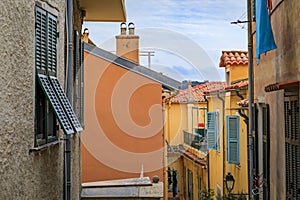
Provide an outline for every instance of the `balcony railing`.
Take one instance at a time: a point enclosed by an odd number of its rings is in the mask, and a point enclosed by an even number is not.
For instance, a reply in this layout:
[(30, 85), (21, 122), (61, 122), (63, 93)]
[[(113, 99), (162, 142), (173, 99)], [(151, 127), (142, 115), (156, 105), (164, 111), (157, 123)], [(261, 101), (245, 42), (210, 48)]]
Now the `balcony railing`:
[(207, 152), (207, 146), (205, 130), (201, 130), (203, 131), (196, 131), (193, 134), (186, 131), (183, 131), (184, 137), (184, 142), (185, 144), (190, 146), (206, 154)]

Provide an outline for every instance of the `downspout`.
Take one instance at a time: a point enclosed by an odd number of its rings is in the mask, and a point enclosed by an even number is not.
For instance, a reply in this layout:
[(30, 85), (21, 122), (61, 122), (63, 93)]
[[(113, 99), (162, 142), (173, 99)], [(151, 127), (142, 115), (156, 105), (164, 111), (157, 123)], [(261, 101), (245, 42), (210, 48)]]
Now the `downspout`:
[(240, 97), (241, 100), (244, 100), (244, 97), (238, 92), (240, 91), (238, 87), (235, 91), (237, 96)]
[[(210, 190), (210, 172), (209, 157), (209, 152), (207, 149), (207, 156), (206, 161), (207, 159), (207, 167), (208, 165), (207, 169), (208, 175), (208, 181), (207, 179), (208, 183), (208, 193)], [(208, 101), (206, 95), (204, 95), (204, 98), (206, 103), (207, 113), (209, 110), (209, 106)]]
[(247, 0), (247, 4), (248, 24), (248, 94), (249, 98), (248, 109), (249, 124), (248, 125), (248, 142), (247, 140), (248, 150), (248, 189), (249, 199), (253, 198), (252, 192), (253, 184), (253, 138), (252, 134), (253, 128), (253, 115), (252, 111), (253, 97), (254, 90), (253, 89), (253, 46), (252, 27), (252, 23), (251, 4), (252, 0)]
[[(66, 95), (70, 102), (72, 102), (72, 88), (73, 66), (73, 54), (72, 37), (73, 30), (72, 32), (73, 21), (72, 16), (73, 18), (73, 0), (67, 0), (67, 11), (66, 15), (67, 19), (67, 30), (66, 28), (67, 36), (67, 59), (66, 88)], [(71, 135), (67, 134), (65, 140), (65, 163), (64, 172), (65, 176), (64, 185), (64, 196), (65, 200), (70, 200), (71, 198), (71, 145), (70, 136)]]
[[(225, 148), (225, 144), (226, 140), (225, 142), (224, 128), (225, 112), (225, 99), (220, 97), (220, 91), (218, 91), (217, 96), (218, 99), (222, 101), (222, 127), (223, 143), (223, 175), (222, 180), (225, 180), (225, 164), (226, 162), (225, 157), (226, 153)], [(225, 193), (224, 181), (222, 182), (223, 186), (223, 196)]]
[[(238, 108), (239, 115), (244, 118), (244, 122), (245, 122), (247, 126), (247, 131), (248, 129), (248, 122), (249, 118), (248, 117), (245, 113), (243, 109), (242, 111), (241, 107), (239, 110)], [(239, 97), (240, 97), (241, 100), (244, 100), (244, 97), (239, 93), (239, 89), (234, 90), (236, 91), (236, 95)]]

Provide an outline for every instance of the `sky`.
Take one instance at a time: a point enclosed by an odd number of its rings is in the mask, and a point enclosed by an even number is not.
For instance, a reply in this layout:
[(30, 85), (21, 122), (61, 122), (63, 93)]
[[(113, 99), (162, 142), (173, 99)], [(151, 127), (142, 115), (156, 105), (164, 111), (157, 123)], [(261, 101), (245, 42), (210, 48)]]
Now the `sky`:
[[(167, 0), (125, 0), (127, 19), (127, 24), (132, 21), (135, 25), (135, 33), (140, 36), (140, 51), (155, 51), (154, 56), (151, 57), (151, 64), (150, 68), (173, 78), (179, 81), (187, 80), (204, 81), (224, 80), (224, 68), (219, 68), (219, 61), (221, 56), (222, 50), (247, 50), (247, 24), (240, 24), (236, 25), (229, 23), (238, 20), (246, 20), (246, 0)], [(115, 52), (115, 36), (120, 33), (120, 23), (96, 22), (85, 22), (83, 27), (89, 29), (89, 35), (91, 40), (99, 47), (111, 52)], [(148, 58), (144, 56), (140, 57), (141, 65), (148, 67)]]

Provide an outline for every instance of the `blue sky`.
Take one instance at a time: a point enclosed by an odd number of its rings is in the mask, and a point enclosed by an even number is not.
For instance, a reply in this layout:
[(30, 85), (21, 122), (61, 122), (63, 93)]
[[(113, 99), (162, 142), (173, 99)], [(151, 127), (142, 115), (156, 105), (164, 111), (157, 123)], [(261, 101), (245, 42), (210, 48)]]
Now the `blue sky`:
[[(167, 75), (180, 81), (185, 80), (224, 80), (224, 68), (220, 69), (218, 66), (222, 50), (247, 50), (247, 35), (246, 24), (238, 25), (233, 25), (229, 23), (233, 21), (246, 19), (246, 0), (179, 0), (125, 0), (127, 17), (127, 22), (134, 22), (136, 29), (136, 34), (140, 36), (140, 46), (141, 50), (155, 50), (155, 56), (151, 58), (151, 68)], [(98, 46), (109, 51), (115, 51), (115, 40), (114, 36), (119, 34), (119, 27), (120, 23), (84, 23), (84, 28), (89, 28), (90, 37)], [(147, 57), (141, 57), (141, 65), (147, 66)]]

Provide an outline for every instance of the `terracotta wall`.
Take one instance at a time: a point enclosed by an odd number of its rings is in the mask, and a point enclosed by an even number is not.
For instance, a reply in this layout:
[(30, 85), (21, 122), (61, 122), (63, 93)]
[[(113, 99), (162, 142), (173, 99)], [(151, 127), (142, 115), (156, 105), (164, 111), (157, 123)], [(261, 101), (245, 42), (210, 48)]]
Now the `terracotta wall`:
[(151, 178), (155, 175), (159, 175), (161, 182), (163, 179), (163, 117), (161, 104), (161, 100), (162, 85), (147, 78), (97, 57), (91, 54), (85, 53), (85, 129), (82, 135), (82, 182), (86, 182), (118, 179), (135, 177), (139, 177), (142, 167), (145, 174), (143, 175)]

